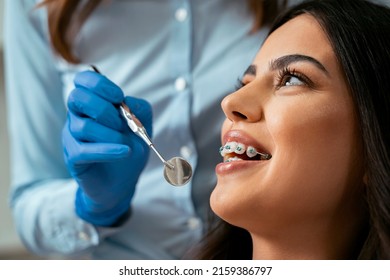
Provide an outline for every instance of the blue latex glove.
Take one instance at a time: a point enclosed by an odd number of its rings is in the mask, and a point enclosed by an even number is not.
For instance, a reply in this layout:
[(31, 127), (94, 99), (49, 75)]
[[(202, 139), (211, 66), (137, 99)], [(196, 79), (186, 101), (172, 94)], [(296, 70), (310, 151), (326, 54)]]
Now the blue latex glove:
[(138, 178), (146, 164), (149, 153), (149, 147), (128, 128), (118, 109), (119, 105), (123, 100), (143, 124), (150, 136), (152, 125), (152, 110), (150, 104), (144, 100), (129, 97), (125, 98), (121, 89), (105, 77), (92, 71), (86, 71), (77, 74), (75, 78), (75, 88), (71, 93), (68, 100), (68, 117), (62, 133), (65, 161), (71, 175), (77, 182), (79, 187), (77, 191), (75, 205), (78, 216), (94, 225), (103, 226), (109, 226), (114, 224), (128, 211)]

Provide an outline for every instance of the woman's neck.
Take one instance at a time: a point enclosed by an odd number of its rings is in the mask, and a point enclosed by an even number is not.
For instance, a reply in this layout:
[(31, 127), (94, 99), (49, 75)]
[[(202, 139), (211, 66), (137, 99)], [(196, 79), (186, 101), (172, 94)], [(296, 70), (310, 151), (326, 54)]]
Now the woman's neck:
[(291, 259), (295, 260), (304, 259), (308, 260), (312, 259), (316, 260), (329, 259), (356, 259), (362, 240), (361, 231), (362, 233), (363, 223), (357, 220), (341, 223), (330, 224), (326, 223), (307, 226), (296, 226), (292, 228), (285, 228), (276, 232), (265, 234), (263, 232), (259, 234), (251, 233), (253, 245), (253, 259), (273, 259), (280, 260)]

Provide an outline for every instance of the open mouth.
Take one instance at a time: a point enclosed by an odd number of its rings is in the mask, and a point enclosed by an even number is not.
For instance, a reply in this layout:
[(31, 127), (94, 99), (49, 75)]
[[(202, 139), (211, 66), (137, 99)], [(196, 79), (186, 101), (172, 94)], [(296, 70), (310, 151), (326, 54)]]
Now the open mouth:
[(237, 142), (227, 142), (225, 145), (220, 148), (220, 153), (224, 160), (224, 162), (240, 161), (245, 160), (257, 161), (264, 160), (268, 160), (272, 158), (272, 155), (262, 151), (257, 151), (259, 150), (254, 147), (249, 145), (247, 146), (244, 144)]

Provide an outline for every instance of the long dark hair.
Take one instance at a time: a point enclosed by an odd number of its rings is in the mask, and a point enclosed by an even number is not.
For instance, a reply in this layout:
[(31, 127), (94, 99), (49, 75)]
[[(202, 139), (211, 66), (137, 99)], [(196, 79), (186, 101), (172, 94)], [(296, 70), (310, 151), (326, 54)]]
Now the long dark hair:
[[(364, 152), (363, 157), (365, 165), (365, 197), (369, 213), (368, 221), (369, 229), (361, 229), (365, 240), (360, 244), (356, 244), (357, 258), (364, 259), (390, 259), (390, 122), (390, 9), (362, 0), (319, 0), (305, 2), (288, 10), (277, 19), (271, 29), (271, 33), (288, 21), (302, 14), (312, 15), (319, 23), (327, 35), (344, 73), (351, 93), (354, 100), (359, 122)], [(251, 258), (252, 248), (249, 235), (244, 230), (220, 221), (216, 227), (210, 231), (199, 248), (199, 259), (246, 259)], [(236, 251), (232, 249), (230, 244), (238, 244), (242, 246)]]
[[(66, 60), (71, 63), (79, 63), (80, 59), (73, 53), (73, 42), (78, 32), (83, 24), (91, 14), (104, 0), (88, 0), (84, 1), (76, 0), (44, 0), (37, 6), (40, 7), (46, 6), (48, 9), (48, 25), (49, 33), (53, 49)], [(287, 4), (288, 0), (279, 1), (271, 0), (247, 0), (249, 8), (253, 15), (253, 31), (260, 29), (263, 25), (268, 24), (273, 21), (276, 16)]]

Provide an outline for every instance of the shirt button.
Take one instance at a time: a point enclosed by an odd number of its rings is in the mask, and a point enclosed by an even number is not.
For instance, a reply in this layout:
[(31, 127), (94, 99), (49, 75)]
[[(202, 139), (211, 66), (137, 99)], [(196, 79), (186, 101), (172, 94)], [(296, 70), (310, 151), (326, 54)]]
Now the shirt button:
[(180, 153), (183, 158), (189, 158), (191, 156), (192, 152), (191, 148), (187, 146), (182, 146), (180, 149)]
[(185, 21), (188, 15), (188, 14), (187, 10), (183, 8), (178, 8), (180, 9), (177, 9), (175, 13), (175, 17), (177, 21), (181, 22)]
[(189, 220), (188, 218), (187, 225), (190, 230), (194, 230), (198, 229), (201, 225), (201, 223), (200, 219), (195, 217), (191, 217)]
[(180, 77), (175, 80), (175, 89), (178, 91), (182, 91), (186, 88), (187, 84), (186, 80), (182, 77)]
[(88, 241), (90, 240), (90, 236), (84, 232), (79, 232), (78, 235), (79, 239), (84, 241)]

